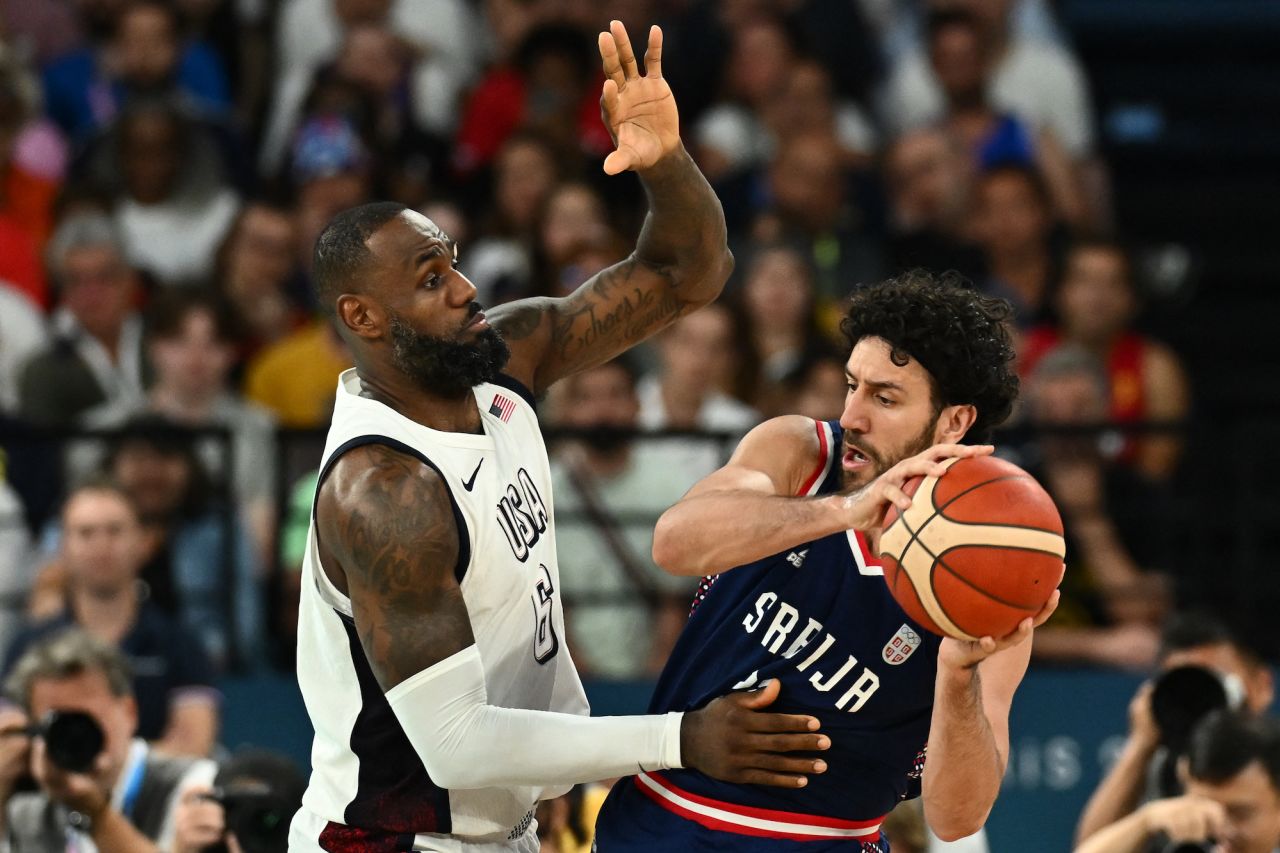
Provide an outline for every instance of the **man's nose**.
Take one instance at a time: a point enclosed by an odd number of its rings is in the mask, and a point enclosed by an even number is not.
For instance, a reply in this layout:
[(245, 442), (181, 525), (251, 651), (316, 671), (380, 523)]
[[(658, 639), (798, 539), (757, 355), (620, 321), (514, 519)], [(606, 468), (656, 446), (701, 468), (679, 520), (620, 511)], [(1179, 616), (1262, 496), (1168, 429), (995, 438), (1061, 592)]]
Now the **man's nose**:
[(450, 277), (453, 281), (450, 290), (450, 302), (456, 306), (467, 305), (474, 301), (478, 292), (476, 287), (466, 276), (459, 272)]
[(855, 391), (846, 395), (845, 405), (840, 420), (841, 426), (845, 429), (860, 432), (868, 432), (869, 422), (865, 400), (860, 396), (859, 392)]

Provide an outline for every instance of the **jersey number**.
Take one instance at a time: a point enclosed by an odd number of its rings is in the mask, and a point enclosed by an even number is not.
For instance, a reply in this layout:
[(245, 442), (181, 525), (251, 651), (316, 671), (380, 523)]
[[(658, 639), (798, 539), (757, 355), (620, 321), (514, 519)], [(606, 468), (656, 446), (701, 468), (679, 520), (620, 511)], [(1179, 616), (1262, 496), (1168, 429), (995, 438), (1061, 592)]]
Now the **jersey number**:
[(559, 646), (552, 619), (553, 613), (555, 589), (547, 566), (543, 564), (539, 566), (541, 575), (531, 596), (535, 617), (534, 652), (535, 660), (540, 664), (545, 664), (557, 654)]

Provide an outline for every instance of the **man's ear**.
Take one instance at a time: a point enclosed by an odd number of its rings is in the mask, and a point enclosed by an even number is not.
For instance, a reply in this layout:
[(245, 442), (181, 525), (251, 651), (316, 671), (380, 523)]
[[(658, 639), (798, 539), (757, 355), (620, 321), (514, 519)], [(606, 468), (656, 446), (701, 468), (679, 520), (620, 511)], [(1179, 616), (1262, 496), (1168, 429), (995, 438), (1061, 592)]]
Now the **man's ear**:
[(384, 313), (377, 304), (363, 295), (346, 293), (339, 296), (336, 302), (337, 317), (340, 323), (357, 336), (369, 340), (374, 340), (383, 336), (384, 322)]
[(970, 404), (945, 406), (939, 414), (935, 430), (935, 444), (960, 442), (976, 420), (977, 413), (975, 407)]

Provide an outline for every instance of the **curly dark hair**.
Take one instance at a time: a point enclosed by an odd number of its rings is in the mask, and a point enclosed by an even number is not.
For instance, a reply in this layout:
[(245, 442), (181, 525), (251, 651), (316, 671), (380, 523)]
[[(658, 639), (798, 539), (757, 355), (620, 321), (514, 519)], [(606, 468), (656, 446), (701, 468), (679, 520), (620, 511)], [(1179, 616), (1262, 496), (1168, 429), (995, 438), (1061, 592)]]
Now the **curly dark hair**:
[(1020, 385), (1012, 364), (1015, 357), (1008, 322), (1013, 310), (1006, 300), (980, 295), (963, 276), (951, 270), (940, 275), (917, 269), (892, 279), (855, 290), (841, 328), (851, 348), (865, 337), (879, 337), (891, 345), (893, 363), (904, 366), (911, 357), (918, 361), (930, 375), (935, 409), (951, 405), (973, 405), (978, 413), (966, 439), (979, 442), (988, 440), (993, 429), (1009, 417)]

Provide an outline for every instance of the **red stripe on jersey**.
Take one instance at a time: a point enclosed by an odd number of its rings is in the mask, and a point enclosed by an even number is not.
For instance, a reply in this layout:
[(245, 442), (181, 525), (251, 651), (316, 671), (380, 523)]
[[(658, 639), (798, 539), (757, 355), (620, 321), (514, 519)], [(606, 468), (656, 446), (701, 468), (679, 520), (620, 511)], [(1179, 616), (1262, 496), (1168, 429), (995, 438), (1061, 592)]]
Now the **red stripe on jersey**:
[(815, 428), (820, 442), (820, 459), (817, 466), (801, 487), (797, 494), (801, 496), (806, 495), (828, 466), (830, 450), (826, 433), (823, 422), (814, 420)]

